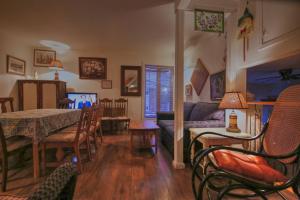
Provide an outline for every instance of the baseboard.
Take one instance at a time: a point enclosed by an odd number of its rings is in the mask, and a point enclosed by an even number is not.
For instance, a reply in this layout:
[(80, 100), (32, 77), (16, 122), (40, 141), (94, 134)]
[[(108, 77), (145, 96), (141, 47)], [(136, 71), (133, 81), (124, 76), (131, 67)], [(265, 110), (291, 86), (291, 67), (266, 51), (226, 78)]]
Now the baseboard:
[(173, 159), (172, 164), (175, 169), (184, 169), (185, 167), (185, 163), (181, 162), (178, 162), (174, 160)]

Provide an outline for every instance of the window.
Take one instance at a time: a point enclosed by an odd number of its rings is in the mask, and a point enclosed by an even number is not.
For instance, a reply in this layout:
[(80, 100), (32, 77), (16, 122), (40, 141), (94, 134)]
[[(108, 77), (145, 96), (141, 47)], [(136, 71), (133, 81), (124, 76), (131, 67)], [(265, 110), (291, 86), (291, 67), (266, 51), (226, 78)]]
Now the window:
[(144, 114), (146, 118), (156, 118), (156, 112), (161, 111), (167, 112), (173, 110), (173, 71), (173, 67), (165, 67), (149, 65), (146, 65), (145, 72), (145, 105), (145, 110)]

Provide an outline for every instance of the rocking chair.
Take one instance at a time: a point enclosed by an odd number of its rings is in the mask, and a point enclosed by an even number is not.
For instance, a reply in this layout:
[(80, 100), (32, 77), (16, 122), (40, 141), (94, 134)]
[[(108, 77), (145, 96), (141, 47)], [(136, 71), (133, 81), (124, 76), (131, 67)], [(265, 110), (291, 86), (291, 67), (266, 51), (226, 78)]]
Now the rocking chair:
[[(195, 199), (202, 200), (204, 191), (206, 188), (210, 200), (210, 191), (214, 191), (218, 193), (217, 200), (221, 199), (225, 196), (246, 199), (244, 198), (257, 197), (267, 200), (267, 194), (276, 193), (286, 200), (282, 192), (288, 192), (295, 199), (300, 199), (299, 189), (300, 177), (300, 85), (294, 85), (284, 90), (280, 95), (275, 103), (271, 116), (260, 134), (252, 138), (242, 139), (243, 138), (225, 136), (217, 133), (203, 133), (194, 138), (190, 145), (190, 150), (198, 138), (206, 134), (212, 134), (237, 139), (250, 141), (262, 138), (261, 146), (259, 151), (255, 152), (237, 148), (220, 146), (199, 150), (191, 161), (193, 169), (192, 178), (192, 186)], [(287, 165), (293, 165), (296, 169), (291, 177), (287, 176)], [(208, 160), (203, 168), (199, 165), (204, 159)]]

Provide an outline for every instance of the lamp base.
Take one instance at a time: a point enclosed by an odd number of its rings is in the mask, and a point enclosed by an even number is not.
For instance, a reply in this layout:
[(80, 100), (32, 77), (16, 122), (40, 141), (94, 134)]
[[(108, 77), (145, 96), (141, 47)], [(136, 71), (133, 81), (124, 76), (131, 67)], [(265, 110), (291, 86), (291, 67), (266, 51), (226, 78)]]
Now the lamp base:
[(58, 82), (59, 78), (59, 74), (57, 70), (54, 75), (54, 80), (57, 80)]
[(227, 129), (226, 127), (226, 131), (234, 133), (239, 133), (242, 131), (238, 128), (232, 128), (228, 127)]
[(226, 131), (235, 133), (239, 133), (242, 131), (238, 128), (237, 123), (237, 116), (235, 112), (233, 111), (235, 110), (233, 110), (229, 117), (229, 126), (226, 130)]

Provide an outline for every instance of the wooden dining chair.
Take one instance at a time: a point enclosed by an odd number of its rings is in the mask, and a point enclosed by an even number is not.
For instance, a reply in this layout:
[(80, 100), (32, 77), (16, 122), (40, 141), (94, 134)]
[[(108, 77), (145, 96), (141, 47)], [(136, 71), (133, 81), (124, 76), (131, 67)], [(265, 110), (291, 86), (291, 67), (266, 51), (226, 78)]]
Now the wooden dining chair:
[(112, 99), (104, 98), (105, 99), (101, 99), (100, 98), (99, 103), (103, 109), (103, 116), (101, 117), (106, 118), (112, 118), (113, 116), (113, 101)]
[[(113, 116), (115, 120), (118, 124), (124, 124), (127, 130), (129, 125), (130, 119), (128, 116), (128, 99), (123, 98), (119, 98), (114, 100), (114, 112)], [(119, 127), (118, 125), (117, 127)]]
[(99, 104), (93, 104), (91, 110), (92, 108), (92, 115), (91, 124), (90, 128), (89, 135), (92, 140), (90, 140), (90, 143), (93, 142), (95, 146), (96, 150), (98, 148), (97, 139), (97, 133), (99, 132), (101, 139), (101, 144), (103, 139), (102, 136), (101, 118), (101, 110), (102, 112), (101, 105)]
[(62, 109), (75, 109), (76, 101), (75, 99), (73, 102), (73, 100), (66, 98), (59, 100), (59, 108)]
[[(74, 152), (77, 159), (77, 163), (78, 171), (81, 172), (82, 170), (81, 158), (80, 149), (81, 145), (85, 145), (87, 152), (89, 161), (91, 158), (90, 146), (88, 136), (91, 123), (92, 112), (91, 108), (84, 107), (81, 112), (80, 120), (78, 123), (77, 129), (74, 132), (74, 128), (72, 127), (64, 129), (45, 138), (42, 144), (42, 163), (44, 173), (47, 167), (55, 167), (61, 164), (64, 156), (63, 148), (72, 148)], [(57, 148), (56, 156), (57, 162), (47, 163), (46, 158), (46, 149)]]
[(104, 98), (99, 100), (99, 104), (101, 105), (102, 109), (102, 115), (101, 119), (103, 123), (103, 128), (108, 126), (107, 130), (108, 128), (111, 132), (113, 129), (113, 100), (108, 98)]
[(10, 106), (10, 111), (13, 112), (14, 112), (13, 101), (15, 100), (11, 97), (3, 97), (5, 98), (0, 98), (0, 102), (1, 112), (4, 113), (8, 112), (6, 105), (9, 104)]
[(24, 152), (26, 148), (32, 146), (32, 140), (29, 138), (24, 137), (20, 136), (14, 136), (7, 138), (5, 138), (4, 132), (2, 127), (0, 123), (0, 140), (1, 144), (0, 149), (0, 158), (1, 164), (0, 162), (2, 173), (2, 185), (1, 189), (3, 193), (4, 192), (6, 191), (7, 182), (8, 166), (8, 157), (14, 155), (18, 153), (22, 153), (23, 150)]

